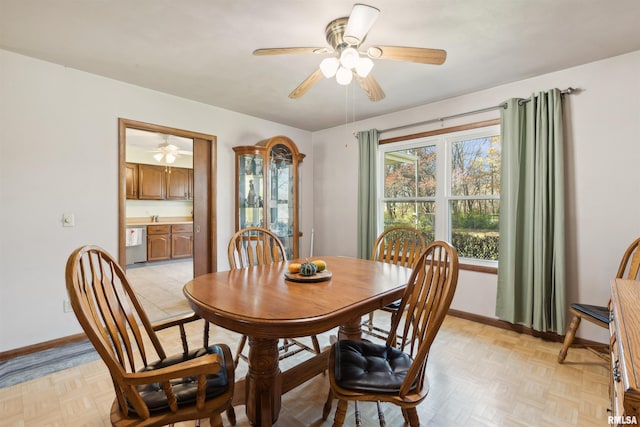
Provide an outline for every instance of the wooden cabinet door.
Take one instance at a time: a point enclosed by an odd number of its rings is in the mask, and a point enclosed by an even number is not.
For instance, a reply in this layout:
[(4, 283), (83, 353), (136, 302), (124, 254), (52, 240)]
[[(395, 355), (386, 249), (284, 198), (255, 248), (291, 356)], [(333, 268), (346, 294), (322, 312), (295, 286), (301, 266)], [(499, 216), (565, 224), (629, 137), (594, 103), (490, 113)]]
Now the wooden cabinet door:
[(138, 199), (138, 164), (134, 163), (126, 163), (125, 167), (126, 181), (126, 199)]
[(167, 260), (171, 258), (171, 225), (151, 225), (147, 227), (147, 261), (152, 261)]
[(171, 243), (170, 234), (157, 234), (153, 235), (149, 234), (147, 236), (147, 261), (152, 261), (167, 260), (171, 258)]
[(166, 188), (165, 167), (152, 165), (140, 164), (138, 166), (139, 191), (138, 198), (145, 200), (164, 200), (166, 197)]
[(172, 258), (185, 258), (193, 256), (193, 224), (175, 224), (171, 226), (172, 234), (171, 238), (172, 242)]
[(193, 256), (193, 233), (174, 233), (171, 235), (172, 245), (172, 258), (185, 258)]
[(190, 169), (172, 167), (167, 174), (167, 189), (166, 198), (172, 200), (190, 200), (192, 192), (190, 188)]

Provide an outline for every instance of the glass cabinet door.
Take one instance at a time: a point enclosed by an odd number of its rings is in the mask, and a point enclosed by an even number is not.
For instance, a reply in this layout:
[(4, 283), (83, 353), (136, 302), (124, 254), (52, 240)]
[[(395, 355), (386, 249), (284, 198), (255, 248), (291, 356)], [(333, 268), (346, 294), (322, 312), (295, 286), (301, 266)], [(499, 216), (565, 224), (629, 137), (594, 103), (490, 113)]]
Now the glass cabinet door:
[(236, 230), (254, 226), (268, 229), (276, 234), (283, 244), (288, 259), (298, 258), (301, 233), (299, 223), (299, 165), (306, 155), (299, 152), (294, 142), (286, 136), (276, 136), (252, 146), (243, 146), (233, 147), (236, 157)]
[(259, 154), (242, 154), (238, 156), (238, 213), (239, 217), (238, 220), (239, 228), (252, 227), (264, 227), (264, 183), (263, 156)]
[(270, 200), (268, 212), (268, 228), (277, 235), (283, 244), (286, 250), (288, 259), (293, 258), (293, 250), (294, 246), (293, 242), (295, 229), (294, 222), (294, 186), (293, 155), (290, 149), (286, 145), (278, 144), (273, 146), (269, 153), (269, 170), (268, 175), (269, 194)]

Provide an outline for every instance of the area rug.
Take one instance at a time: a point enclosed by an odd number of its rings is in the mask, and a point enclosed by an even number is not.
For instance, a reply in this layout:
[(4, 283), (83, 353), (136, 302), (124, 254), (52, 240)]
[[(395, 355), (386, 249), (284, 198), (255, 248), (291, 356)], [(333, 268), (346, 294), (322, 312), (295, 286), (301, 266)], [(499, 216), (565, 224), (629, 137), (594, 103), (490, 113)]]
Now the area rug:
[(87, 340), (77, 342), (31, 354), (14, 358), (0, 363), (0, 388), (8, 387), (36, 378), (62, 370), (70, 368), (99, 359), (99, 355), (95, 350), (93, 345)]

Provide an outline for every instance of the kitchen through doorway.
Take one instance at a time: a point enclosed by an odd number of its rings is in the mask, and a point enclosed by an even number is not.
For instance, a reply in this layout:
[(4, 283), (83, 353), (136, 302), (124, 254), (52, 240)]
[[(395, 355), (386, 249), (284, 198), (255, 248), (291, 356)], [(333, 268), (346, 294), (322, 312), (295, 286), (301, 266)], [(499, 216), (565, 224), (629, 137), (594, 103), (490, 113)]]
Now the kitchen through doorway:
[(119, 262), (127, 269), (127, 276), (152, 320), (160, 320), (190, 310), (182, 294), (182, 286), (194, 276), (216, 271), (215, 220), (215, 183), (216, 143), (215, 136), (203, 134), (123, 119), (119, 119), (120, 200), (119, 207)]

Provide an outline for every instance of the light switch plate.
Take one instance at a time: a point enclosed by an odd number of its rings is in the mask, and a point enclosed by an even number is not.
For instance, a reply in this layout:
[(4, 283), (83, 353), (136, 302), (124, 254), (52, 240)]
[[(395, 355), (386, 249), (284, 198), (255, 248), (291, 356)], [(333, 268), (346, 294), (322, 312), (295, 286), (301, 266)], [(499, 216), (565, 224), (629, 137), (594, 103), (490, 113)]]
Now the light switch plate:
[(71, 227), (75, 226), (75, 221), (74, 214), (70, 213), (64, 213), (63, 216), (63, 226), (67, 227)]

